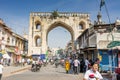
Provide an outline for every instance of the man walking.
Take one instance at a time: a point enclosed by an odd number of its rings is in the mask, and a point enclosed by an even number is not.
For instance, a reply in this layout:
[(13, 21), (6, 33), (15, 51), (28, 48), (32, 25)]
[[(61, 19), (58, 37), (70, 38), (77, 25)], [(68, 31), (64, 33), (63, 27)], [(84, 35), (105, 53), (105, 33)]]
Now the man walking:
[(85, 62), (86, 72), (88, 69), (88, 65), (90, 64), (88, 60), (88, 58), (86, 58)]
[(80, 64), (79, 60), (76, 58), (73, 63), (74, 63), (74, 74), (78, 74), (78, 67)]

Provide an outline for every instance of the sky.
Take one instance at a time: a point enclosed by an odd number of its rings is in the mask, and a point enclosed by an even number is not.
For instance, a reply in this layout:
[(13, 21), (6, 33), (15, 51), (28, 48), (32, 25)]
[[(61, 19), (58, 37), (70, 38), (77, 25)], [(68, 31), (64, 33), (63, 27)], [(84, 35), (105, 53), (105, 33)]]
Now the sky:
[[(90, 15), (90, 20), (93, 22), (97, 19), (96, 16), (97, 15), (99, 10), (100, 0), (0, 0), (0, 18), (2, 18), (7, 26), (13, 29), (13, 31), (21, 35), (23, 34), (24, 28), (28, 34), (29, 24), (29, 18), (30, 12), (50, 12), (56, 10), (58, 10), (58, 12), (74, 12), (89, 13)], [(70, 33), (66, 30), (62, 28), (59, 27), (54, 29), (47, 35), (49, 35), (48, 37), (49, 41), (48, 41), (50, 46), (55, 47), (61, 46), (61, 47), (65, 46), (65, 45), (71, 38), (71, 37)], [(114, 23), (117, 18), (120, 19), (120, 0), (105, 0), (105, 1), (110, 18), (111, 23)], [(109, 23), (109, 22), (106, 11), (105, 6), (103, 6), (101, 12), (102, 16), (102, 20), (107, 23)], [(54, 45), (50, 43), (55, 42), (59, 45)], [(61, 40), (59, 43), (56, 42), (60, 40)], [(63, 38), (63, 34), (64, 36), (66, 38)], [(61, 32), (62, 30), (62, 34), (60, 34)], [(56, 34), (56, 35), (54, 34), (55, 32)], [(57, 40), (58, 38), (59, 40)]]

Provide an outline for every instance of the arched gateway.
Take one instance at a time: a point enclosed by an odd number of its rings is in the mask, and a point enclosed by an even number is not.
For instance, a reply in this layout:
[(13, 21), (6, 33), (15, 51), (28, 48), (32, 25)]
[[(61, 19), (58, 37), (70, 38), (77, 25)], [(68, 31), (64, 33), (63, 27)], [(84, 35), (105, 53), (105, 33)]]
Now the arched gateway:
[(89, 14), (83, 13), (79, 13), (63, 12), (59, 12), (55, 11), (53, 12), (34, 12), (30, 13), (30, 18), (29, 33), (29, 37), (28, 52), (29, 55), (36, 55), (45, 54), (45, 51), (46, 53), (48, 47), (47, 42), (48, 33), (54, 28), (60, 26), (68, 30), (70, 33), (72, 37), (71, 39), (73, 43), (77, 38), (83, 31), (89, 27), (90, 22), (89, 18)]

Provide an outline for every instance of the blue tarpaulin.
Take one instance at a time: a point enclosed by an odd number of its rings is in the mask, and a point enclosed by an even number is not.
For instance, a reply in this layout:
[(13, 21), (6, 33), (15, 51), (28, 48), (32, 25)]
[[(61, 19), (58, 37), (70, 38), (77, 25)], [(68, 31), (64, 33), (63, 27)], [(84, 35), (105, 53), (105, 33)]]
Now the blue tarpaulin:
[(43, 59), (41, 60), (45, 59), (45, 54), (40, 54), (40, 59)]

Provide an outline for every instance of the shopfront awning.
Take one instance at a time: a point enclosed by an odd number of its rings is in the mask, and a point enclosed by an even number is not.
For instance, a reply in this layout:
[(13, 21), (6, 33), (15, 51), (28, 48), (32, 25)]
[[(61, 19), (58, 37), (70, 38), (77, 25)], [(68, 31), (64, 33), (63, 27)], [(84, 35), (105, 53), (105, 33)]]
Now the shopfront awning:
[(94, 50), (96, 50), (96, 47), (86, 47), (88, 48), (80, 49), (82, 51)]
[(0, 52), (1, 54), (5, 54), (7, 52), (5, 50), (1, 50)]
[(120, 41), (114, 41), (110, 42), (107, 46), (107, 48), (112, 48), (118, 46), (120, 46)]
[(7, 53), (8, 52), (10, 52), (14, 53), (15, 51), (15, 49), (13, 48), (6, 48)]

